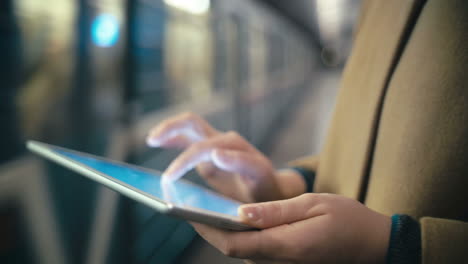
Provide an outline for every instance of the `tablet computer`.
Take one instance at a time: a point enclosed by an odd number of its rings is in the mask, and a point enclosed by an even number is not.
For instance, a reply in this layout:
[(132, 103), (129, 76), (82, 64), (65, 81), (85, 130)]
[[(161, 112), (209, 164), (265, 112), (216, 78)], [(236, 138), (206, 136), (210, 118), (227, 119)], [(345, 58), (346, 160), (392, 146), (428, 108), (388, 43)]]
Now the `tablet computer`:
[(239, 231), (254, 229), (240, 222), (237, 211), (241, 203), (183, 179), (178, 180), (172, 183), (164, 183), (161, 179), (161, 172), (100, 157), (56, 146), (34, 141), (27, 141), (27, 149), (47, 159), (59, 164), (114, 190), (128, 197), (155, 209), (159, 212), (187, 220), (206, 224), (220, 228)]

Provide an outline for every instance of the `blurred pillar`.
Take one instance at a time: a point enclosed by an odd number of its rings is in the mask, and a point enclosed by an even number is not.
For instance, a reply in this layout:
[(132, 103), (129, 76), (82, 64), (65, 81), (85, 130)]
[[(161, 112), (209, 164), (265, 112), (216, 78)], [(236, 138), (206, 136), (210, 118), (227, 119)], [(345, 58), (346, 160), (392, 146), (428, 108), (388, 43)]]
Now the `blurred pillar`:
[(0, 123), (1, 127), (0, 132), (0, 164), (15, 157), (20, 154), (23, 148), (21, 136), (18, 121), (18, 117), (16, 101), (16, 96), (18, 92), (20, 84), (20, 76), (22, 63), (21, 36), (14, 12), (14, 5), (12, 0), (2, 0), (0, 3), (0, 79), (1, 86), (0, 91)]
[(70, 98), (69, 110), (71, 119), (70, 126), (72, 138), (71, 139), (72, 145), (78, 149), (83, 150), (88, 150), (89, 141), (83, 136), (87, 134), (90, 129), (89, 125), (92, 123), (90, 119), (92, 116), (92, 109), (90, 109), (91, 94), (93, 88), (91, 75), (93, 71), (92, 69), (90, 48), (91, 36), (91, 26), (92, 10), (90, 6), (89, 0), (78, 0), (78, 12), (76, 26), (76, 31), (77, 33), (75, 43), (75, 56), (76, 60), (75, 64), (74, 85)]

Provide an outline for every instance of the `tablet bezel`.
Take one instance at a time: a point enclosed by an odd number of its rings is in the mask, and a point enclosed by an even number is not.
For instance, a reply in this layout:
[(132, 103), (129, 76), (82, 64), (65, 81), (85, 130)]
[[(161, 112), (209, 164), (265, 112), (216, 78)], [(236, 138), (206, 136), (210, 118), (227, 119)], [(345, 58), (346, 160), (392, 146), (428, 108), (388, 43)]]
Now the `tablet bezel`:
[[(154, 170), (110, 159), (57, 146), (32, 140), (28, 140), (26, 145), (29, 150), (39, 155), (74, 171), (134, 200), (138, 201), (156, 210), (161, 213), (170, 215), (187, 220), (206, 224), (225, 229), (240, 231), (249, 230), (254, 228), (240, 222), (239, 218), (228, 215), (202, 209), (185, 206), (185, 207), (178, 206), (172, 203), (159, 199), (159, 198), (143, 192), (102, 172), (96, 170), (88, 166), (54, 151), (53, 149), (59, 149), (80, 155), (104, 161), (107, 161), (154, 174), (161, 174), (161, 172)], [(217, 195), (232, 200), (220, 194), (214, 193)], [(189, 184), (194, 184), (188, 181), (184, 181)], [(207, 188), (206, 191), (211, 192)]]

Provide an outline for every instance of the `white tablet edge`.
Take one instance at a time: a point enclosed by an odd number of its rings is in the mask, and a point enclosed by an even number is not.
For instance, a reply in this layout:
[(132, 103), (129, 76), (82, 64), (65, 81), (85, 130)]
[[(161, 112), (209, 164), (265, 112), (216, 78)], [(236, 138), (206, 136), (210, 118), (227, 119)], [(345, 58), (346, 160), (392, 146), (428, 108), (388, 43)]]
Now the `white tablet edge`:
[(48, 145), (35, 141), (27, 141), (27, 148), (32, 151), (44, 157), (54, 161), (80, 174), (85, 176), (110, 188), (122, 194), (153, 208), (162, 213), (166, 213), (171, 210), (173, 206), (162, 201), (155, 200), (155, 198), (151, 198), (128, 187), (107, 178), (100, 173), (93, 170), (89, 168), (79, 164), (74, 161), (70, 160), (63, 156), (50, 150)]
[[(160, 200), (155, 197), (148, 197), (148, 196), (120, 183), (107, 178), (104, 173), (98, 172), (93, 169), (65, 157), (49, 149), (52, 147), (61, 149), (61, 147), (47, 144), (32, 140), (28, 140), (26, 145), (29, 150), (55, 162), (59, 164), (106, 186), (128, 197), (155, 209), (160, 213), (164, 213), (185, 219), (213, 225), (221, 228), (239, 231), (252, 230), (253, 228), (240, 222), (237, 218), (226, 215), (197, 208), (185, 207), (178, 207), (170, 203)], [(93, 156), (86, 153), (76, 152), (81, 155), (86, 155)], [(77, 152), (75, 151), (64, 148), (65, 151)], [(128, 164), (133, 167), (138, 167), (130, 164)]]

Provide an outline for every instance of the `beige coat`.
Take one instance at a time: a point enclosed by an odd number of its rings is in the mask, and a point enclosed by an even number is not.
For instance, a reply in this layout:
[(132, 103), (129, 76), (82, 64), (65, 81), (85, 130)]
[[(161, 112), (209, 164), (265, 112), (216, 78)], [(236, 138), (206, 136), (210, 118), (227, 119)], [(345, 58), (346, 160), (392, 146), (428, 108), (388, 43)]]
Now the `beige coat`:
[(336, 108), (325, 146), (319, 158), (311, 156), (295, 163), (304, 167), (318, 170), (314, 191), (335, 193), (358, 199), (372, 209), (385, 214), (408, 214), (419, 220), (421, 225), (423, 263), (468, 263), (468, 0), (368, 0), (356, 36), (354, 49), (345, 70)]

